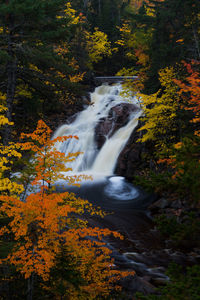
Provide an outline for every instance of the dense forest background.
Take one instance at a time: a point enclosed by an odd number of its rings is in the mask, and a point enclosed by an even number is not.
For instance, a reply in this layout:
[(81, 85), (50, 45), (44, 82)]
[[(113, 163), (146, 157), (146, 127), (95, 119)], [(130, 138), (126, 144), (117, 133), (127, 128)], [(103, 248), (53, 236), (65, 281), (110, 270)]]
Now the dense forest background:
[[(106, 268), (112, 263), (107, 258), (109, 254), (101, 242), (93, 243), (84, 238), (89, 234), (100, 237), (110, 234), (121, 236), (116, 233), (97, 231), (87, 227), (80, 215), (75, 222), (71, 214), (81, 215), (84, 209), (88, 213), (103, 214), (98, 211), (93, 211), (89, 204), (68, 194), (61, 194), (56, 198), (52, 190), (53, 184), (58, 177), (59, 172), (65, 170), (65, 163), (71, 159), (75, 159), (78, 153), (65, 158), (57, 152), (52, 153), (52, 144), (49, 140), (51, 135), (50, 126), (53, 130), (70, 116), (83, 108), (87, 101), (86, 93), (95, 87), (94, 77), (107, 75), (138, 76), (138, 80), (124, 82), (125, 89), (140, 98), (145, 113), (140, 122), (140, 142), (144, 150), (141, 156), (141, 167), (137, 173), (133, 172), (132, 179), (149, 191), (154, 191), (160, 196), (164, 194), (168, 201), (181, 201), (182, 206), (178, 207), (173, 216), (166, 216), (165, 212), (157, 221), (163, 234), (172, 238), (176, 247), (181, 247), (183, 240), (197, 248), (199, 247), (200, 157), (200, 0), (74, 0), (70, 1), (56, 0), (6, 0), (0, 2), (0, 115), (1, 137), (0, 151), (1, 231), (2, 238), (1, 245), (2, 271), (1, 280), (5, 281), (2, 299), (41, 299), (46, 294), (47, 299), (108, 299), (117, 299), (116, 292), (111, 292), (114, 282), (119, 278), (127, 275)], [(163, 299), (199, 299), (200, 295), (194, 288), (194, 283), (200, 275), (199, 268), (195, 265), (196, 269), (188, 273), (192, 297), (186, 295), (185, 286), (181, 278), (175, 289), (179, 291), (175, 296), (174, 287), (162, 290)], [(40, 192), (23, 201), (19, 200), (30, 182), (40, 185)], [(22, 178), (12, 178), (11, 173), (22, 170)], [(85, 257), (90, 257), (90, 270), (93, 265), (93, 272), (88, 273), (89, 266), (85, 261)], [(59, 275), (65, 265), (65, 278)], [(71, 228), (64, 233), (63, 226)], [(30, 158), (33, 153), (35, 158), (30, 162)], [(42, 204), (44, 210), (38, 211)], [(61, 213), (61, 205), (65, 214)], [(137, 299), (143, 299), (141, 295)]]

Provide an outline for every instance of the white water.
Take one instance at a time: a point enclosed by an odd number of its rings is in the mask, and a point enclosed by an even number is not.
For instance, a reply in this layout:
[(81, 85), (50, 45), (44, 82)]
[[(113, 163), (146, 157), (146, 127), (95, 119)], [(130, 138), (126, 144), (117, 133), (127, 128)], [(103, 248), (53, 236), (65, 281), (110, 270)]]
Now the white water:
[[(66, 153), (83, 152), (70, 166), (73, 170), (73, 174), (83, 174), (93, 175), (93, 177), (106, 176), (110, 176), (114, 175), (114, 172), (119, 155), (126, 144), (132, 132), (138, 124), (138, 119), (142, 112), (140, 108), (139, 103), (136, 97), (125, 100), (120, 94), (122, 88), (120, 84), (116, 84), (115, 86), (104, 85), (97, 87), (91, 95), (91, 104), (86, 109), (79, 113), (74, 122), (70, 124), (66, 124), (60, 127), (54, 134), (53, 139), (59, 136), (72, 135), (77, 135), (80, 140), (70, 139), (62, 143), (57, 143), (57, 149), (62, 152)], [(125, 102), (132, 103), (138, 107), (131, 115), (127, 125), (118, 129), (110, 138), (108, 133), (106, 137), (106, 141), (100, 150), (98, 150), (95, 140), (95, 129), (100, 120), (107, 117), (111, 108), (119, 104)]]

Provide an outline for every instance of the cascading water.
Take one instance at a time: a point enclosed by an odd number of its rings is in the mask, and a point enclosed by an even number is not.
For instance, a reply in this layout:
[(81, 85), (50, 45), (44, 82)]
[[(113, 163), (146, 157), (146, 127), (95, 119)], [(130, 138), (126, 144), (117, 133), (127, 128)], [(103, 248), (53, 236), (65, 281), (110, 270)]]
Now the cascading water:
[[(67, 166), (72, 168), (73, 172), (65, 174), (68, 175), (76, 175), (85, 174), (93, 177), (92, 185), (94, 182), (103, 181), (107, 183), (103, 186), (104, 194), (113, 199), (118, 200), (128, 200), (136, 198), (138, 195), (138, 191), (122, 177), (114, 176), (114, 172), (120, 152), (122, 151), (128, 140), (131, 134), (138, 124), (138, 119), (142, 112), (138, 99), (134, 97), (127, 99), (121, 96), (122, 88), (121, 84), (118, 84), (111, 86), (103, 84), (102, 86), (97, 87), (93, 93), (91, 93), (91, 102), (89, 106), (77, 115), (76, 119), (70, 124), (62, 125), (55, 133), (53, 137), (54, 138), (61, 136), (74, 135), (78, 136), (79, 140), (71, 139), (61, 143), (57, 143), (56, 147), (60, 152), (69, 153), (82, 152), (83, 154), (79, 155), (77, 159)], [(112, 110), (121, 105), (127, 105), (129, 112), (126, 122), (121, 128), (114, 128), (115, 124), (111, 122), (111, 126), (104, 136), (105, 143), (99, 148), (95, 136), (97, 126), (103, 120), (108, 120), (112, 119), (112, 115), (116, 113)], [(85, 184), (89, 184), (92, 182), (90, 181), (81, 182)]]
[(73, 123), (61, 126), (55, 133), (53, 137), (54, 138), (65, 135), (75, 135), (79, 137), (79, 141), (72, 139), (68, 140), (62, 143), (57, 144), (58, 150), (65, 153), (84, 152), (69, 166), (73, 169), (73, 173), (85, 173), (93, 175), (94, 178), (100, 174), (104, 176), (112, 176), (120, 153), (123, 149), (129, 138), (132, 132), (138, 124), (138, 119), (142, 112), (139, 105), (137, 98), (128, 99), (129, 103), (134, 104), (136, 109), (131, 113), (127, 124), (116, 131), (110, 136), (112, 128), (106, 137), (106, 141), (99, 151), (95, 139), (95, 129), (97, 125), (103, 118), (107, 118), (111, 109), (122, 103), (128, 102), (121, 96), (122, 86), (119, 84), (113, 86), (105, 85), (96, 88), (94, 92), (91, 95), (91, 103), (84, 111), (80, 112)]
[[(73, 170), (72, 175), (84, 174), (93, 176), (93, 181), (84, 181), (79, 188), (67, 186), (66, 181), (60, 181), (57, 185), (58, 191), (67, 191), (74, 192), (79, 196), (89, 200), (92, 204), (100, 206), (102, 210), (109, 213), (103, 218), (97, 218), (93, 217), (88, 220), (93, 226), (106, 227), (112, 230), (117, 230), (124, 234), (128, 242), (123, 245), (120, 242), (120, 252), (117, 242), (109, 241), (105, 241), (107, 245), (112, 251), (112, 256), (115, 260), (115, 264), (121, 268), (130, 270), (132, 268), (141, 276), (142, 274), (148, 277), (159, 278), (160, 282), (168, 279), (159, 268), (155, 268), (154, 263), (149, 262), (149, 256), (144, 256), (148, 251), (141, 254), (137, 253), (138, 249), (143, 249), (143, 244), (140, 245), (136, 232), (148, 239), (146, 228), (147, 220), (146, 213), (142, 212), (152, 200), (148, 195), (125, 180), (124, 177), (114, 175), (115, 169), (119, 155), (125, 146), (131, 134), (138, 124), (138, 119), (142, 113), (140, 104), (136, 97), (126, 100), (121, 95), (122, 87), (119, 83), (113, 86), (106, 85), (98, 86), (91, 95), (91, 102), (89, 106), (77, 115), (75, 120), (70, 124), (66, 124), (57, 129), (53, 137), (69, 135), (75, 135), (79, 137), (79, 140), (71, 139), (56, 145), (58, 150), (65, 153), (83, 152), (70, 166)], [(125, 115), (121, 126), (121, 118), (116, 118), (115, 113), (122, 108), (124, 103), (129, 113)], [(97, 127), (101, 131), (102, 127), (106, 133), (99, 145), (97, 135)], [(136, 285), (136, 291), (140, 289), (140, 285), (143, 287), (145, 280), (140, 281), (135, 275)], [(152, 239), (152, 234), (150, 231), (150, 239)], [(147, 283), (147, 290), (149, 287), (149, 283)], [(118, 124), (114, 123), (118, 119)]]

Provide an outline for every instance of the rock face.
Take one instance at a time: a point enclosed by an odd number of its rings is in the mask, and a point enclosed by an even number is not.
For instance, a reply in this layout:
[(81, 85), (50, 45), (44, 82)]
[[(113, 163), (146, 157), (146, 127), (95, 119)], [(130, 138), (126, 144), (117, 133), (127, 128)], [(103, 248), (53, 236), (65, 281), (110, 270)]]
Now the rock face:
[[(100, 149), (106, 140), (106, 137), (110, 137), (120, 128), (124, 126), (128, 123), (131, 113), (138, 109), (135, 105), (128, 103), (121, 103), (111, 109), (109, 113), (107, 118), (102, 118), (97, 126), (95, 130), (95, 136), (98, 150)], [(141, 163), (140, 159), (141, 155), (142, 148), (141, 144), (136, 142), (139, 137), (139, 133), (137, 131), (139, 124), (131, 135), (124, 149), (119, 156), (117, 166), (115, 172), (115, 174), (123, 176), (127, 178), (133, 178), (133, 170), (137, 168)]]
[(102, 118), (97, 126), (95, 130), (95, 135), (98, 149), (100, 149), (104, 143), (106, 139), (107, 136), (110, 137), (121, 127), (125, 126), (129, 120), (129, 118), (132, 112), (133, 112), (138, 109), (135, 105), (127, 103), (122, 103), (118, 105), (117, 105), (111, 109), (109, 113), (107, 118)]
[(140, 125), (138, 125), (134, 131), (132, 133), (125, 147), (119, 156), (118, 161), (115, 172), (115, 174), (125, 176), (123, 177), (130, 178), (130, 180), (133, 176), (135, 171), (139, 168), (141, 168), (141, 154), (144, 150), (144, 146), (137, 142), (138, 138), (140, 137), (138, 132), (137, 131)]

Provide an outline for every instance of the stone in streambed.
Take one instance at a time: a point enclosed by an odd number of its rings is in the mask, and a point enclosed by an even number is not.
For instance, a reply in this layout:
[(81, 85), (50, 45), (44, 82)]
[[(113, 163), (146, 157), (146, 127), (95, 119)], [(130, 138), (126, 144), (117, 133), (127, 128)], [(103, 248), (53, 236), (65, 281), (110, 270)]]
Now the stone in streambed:
[[(149, 294), (155, 293), (155, 288), (153, 285), (143, 278), (136, 275), (134, 276), (129, 276), (120, 280), (120, 284), (127, 293), (128, 294), (132, 295), (137, 292), (140, 292), (146, 295)], [(132, 297), (131, 299), (133, 299)]]
[(167, 281), (165, 278), (161, 277), (154, 277), (156, 278), (151, 278), (151, 283), (154, 285), (159, 286), (157, 285), (161, 286), (159, 285), (164, 285), (168, 282)]
[(164, 198), (161, 198), (149, 206), (149, 210), (153, 212), (160, 211), (158, 210), (162, 209), (166, 208), (170, 206), (170, 201), (168, 199)]
[(173, 201), (172, 200), (170, 207), (175, 209), (179, 209), (183, 208), (183, 207), (182, 203), (180, 199), (177, 200)]

